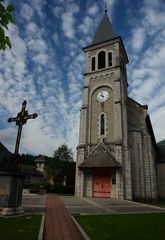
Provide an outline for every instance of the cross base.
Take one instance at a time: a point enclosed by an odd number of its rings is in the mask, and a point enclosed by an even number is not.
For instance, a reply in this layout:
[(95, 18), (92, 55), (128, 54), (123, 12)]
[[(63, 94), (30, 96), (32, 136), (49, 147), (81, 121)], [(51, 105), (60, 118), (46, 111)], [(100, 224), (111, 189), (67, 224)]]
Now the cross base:
[(0, 213), (2, 215), (12, 215), (21, 214), (24, 212), (22, 206), (22, 198), (23, 184), (25, 176), (24, 175), (20, 173), (0, 172), (0, 206), (2, 209), (2, 211)]
[(20, 215), (25, 213), (22, 206), (18, 206), (20, 207), (10, 207), (12, 208), (9, 207), (3, 208), (1, 212), (0, 213), (1, 215), (6, 216), (16, 215)]

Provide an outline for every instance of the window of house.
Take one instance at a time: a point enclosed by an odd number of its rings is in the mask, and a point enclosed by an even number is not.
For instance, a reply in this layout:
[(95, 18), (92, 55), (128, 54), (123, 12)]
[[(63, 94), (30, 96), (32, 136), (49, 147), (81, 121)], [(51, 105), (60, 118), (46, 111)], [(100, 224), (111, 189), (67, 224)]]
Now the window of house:
[(112, 66), (112, 52), (109, 52), (108, 55), (108, 65), (109, 67)]
[(92, 57), (92, 71), (95, 71), (95, 57)]
[(106, 52), (102, 51), (98, 54), (98, 69), (106, 68), (105, 67), (105, 53)]

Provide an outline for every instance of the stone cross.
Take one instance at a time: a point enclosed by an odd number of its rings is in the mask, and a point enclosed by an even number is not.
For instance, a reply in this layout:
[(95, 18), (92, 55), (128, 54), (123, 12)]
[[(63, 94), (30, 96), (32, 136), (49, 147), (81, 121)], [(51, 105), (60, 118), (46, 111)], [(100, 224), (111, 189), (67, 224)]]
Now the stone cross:
[(26, 123), (28, 119), (34, 119), (39, 115), (35, 114), (37, 113), (31, 114), (28, 115), (28, 111), (26, 109), (26, 104), (27, 104), (26, 100), (22, 103), (22, 107), (21, 112), (18, 113), (16, 117), (12, 118), (9, 118), (8, 121), (9, 123), (14, 122), (16, 122), (17, 127), (18, 125), (18, 130), (16, 142), (14, 155), (17, 156), (18, 156), (20, 142), (22, 130), (22, 126)]

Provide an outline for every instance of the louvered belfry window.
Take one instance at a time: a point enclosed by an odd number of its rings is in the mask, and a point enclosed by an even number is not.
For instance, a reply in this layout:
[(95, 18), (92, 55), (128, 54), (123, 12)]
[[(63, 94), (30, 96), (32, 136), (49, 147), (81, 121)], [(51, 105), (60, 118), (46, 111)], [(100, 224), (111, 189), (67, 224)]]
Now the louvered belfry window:
[(106, 52), (102, 51), (98, 54), (98, 69), (106, 68), (105, 67), (105, 53)]

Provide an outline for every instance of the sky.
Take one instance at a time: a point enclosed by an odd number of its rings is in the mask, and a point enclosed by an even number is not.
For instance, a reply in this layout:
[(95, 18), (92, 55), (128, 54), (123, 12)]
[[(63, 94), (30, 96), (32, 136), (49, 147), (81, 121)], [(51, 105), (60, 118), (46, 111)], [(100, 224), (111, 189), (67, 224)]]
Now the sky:
[[(14, 16), (17, 22), (16, 26), (10, 25), (8, 33), (12, 43), (12, 49), (4, 52), (0, 51), (0, 140), (12, 153), (14, 149), (17, 132), (17, 126), (13, 123), (8, 124), (7, 119), (11, 117), (15, 117), (20, 110), (22, 102), (26, 99), (29, 114), (36, 112), (38, 115), (37, 119), (29, 120), (25, 126), (24, 124), (20, 147), (20, 153), (25, 153), (37, 155), (42, 154), (52, 156), (54, 151), (62, 144), (64, 143), (71, 147), (75, 154), (78, 143), (79, 125), (79, 119), (82, 97), (82, 91), (84, 80), (84, 68), (85, 58), (82, 48), (90, 45), (100, 22), (104, 15), (104, 0), (98, 0), (13, 0), (4, 2), (11, 3), (15, 6)], [(147, 104), (149, 108), (149, 112), (155, 135), (157, 142), (165, 138), (164, 122), (165, 116), (165, 11), (165, 0), (109, 0), (107, 2), (108, 14), (116, 35), (122, 37), (129, 59), (129, 63), (127, 67), (129, 87), (129, 96), (136, 100), (141, 104)]]

